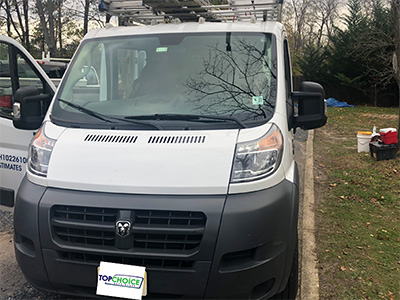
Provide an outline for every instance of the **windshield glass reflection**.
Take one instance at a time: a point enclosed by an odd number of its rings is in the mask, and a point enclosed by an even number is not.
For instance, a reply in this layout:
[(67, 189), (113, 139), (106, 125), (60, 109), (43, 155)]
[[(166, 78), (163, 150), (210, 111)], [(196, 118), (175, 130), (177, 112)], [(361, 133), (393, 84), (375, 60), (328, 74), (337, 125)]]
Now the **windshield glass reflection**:
[[(141, 36), (103, 40), (93, 40), (84, 44), (77, 55), (59, 91), (59, 98), (105, 115), (122, 117), (143, 116), (158, 114), (187, 114), (229, 116), (236, 117), (242, 121), (267, 120), (272, 117), (276, 101), (276, 45), (274, 36), (270, 34), (252, 33), (208, 33), (206, 34), (167, 34), (156, 36)], [(90, 122), (83, 114), (62, 103), (57, 103), (52, 114), (65, 119)]]

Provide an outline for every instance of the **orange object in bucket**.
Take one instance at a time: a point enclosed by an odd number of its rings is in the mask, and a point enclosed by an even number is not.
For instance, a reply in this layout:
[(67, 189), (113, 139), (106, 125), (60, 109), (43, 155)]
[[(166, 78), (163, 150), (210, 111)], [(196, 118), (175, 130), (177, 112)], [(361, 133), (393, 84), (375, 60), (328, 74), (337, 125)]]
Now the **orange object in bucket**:
[(372, 135), (372, 132), (370, 131), (357, 131), (357, 134), (364, 135), (368, 135), (368, 136)]

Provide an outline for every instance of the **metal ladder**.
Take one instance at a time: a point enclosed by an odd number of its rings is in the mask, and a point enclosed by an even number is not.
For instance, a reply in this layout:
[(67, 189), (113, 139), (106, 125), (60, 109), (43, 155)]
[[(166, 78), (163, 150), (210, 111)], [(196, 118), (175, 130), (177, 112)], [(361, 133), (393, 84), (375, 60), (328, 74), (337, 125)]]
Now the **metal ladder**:
[(99, 7), (100, 11), (105, 12), (110, 15), (126, 19), (137, 24), (148, 24), (156, 22), (170, 22), (178, 20), (183, 22), (192, 21), (197, 21), (202, 17), (207, 21), (220, 22), (230, 22), (251, 20), (276, 21), (280, 21), (281, 15), (282, 0), (226, 0), (220, 5), (212, 5), (209, 0), (144, 0), (140, 1), (134, 0), (101, 0)]

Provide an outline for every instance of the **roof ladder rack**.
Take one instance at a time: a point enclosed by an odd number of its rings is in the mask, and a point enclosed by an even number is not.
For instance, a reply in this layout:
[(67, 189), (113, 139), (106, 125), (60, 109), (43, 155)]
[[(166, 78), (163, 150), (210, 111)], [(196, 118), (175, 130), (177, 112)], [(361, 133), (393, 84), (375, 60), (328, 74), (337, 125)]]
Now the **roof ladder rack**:
[(267, 21), (271, 20), (276, 21), (280, 21), (281, 17), (281, 12), (282, 0), (228, 0), (222, 1), (226, 4), (216, 5), (211, 4), (209, 0), (144, 0), (140, 1), (136, 0), (101, 0), (99, 7), (100, 11), (105, 12), (110, 15), (127, 19), (135, 23), (146, 24), (153, 22), (168, 22), (174, 19), (179, 19), (183, 22), (188, 21), (198, 21), (201, 16), (206, 20), (215, 22), (244, 21), (253, 19)]

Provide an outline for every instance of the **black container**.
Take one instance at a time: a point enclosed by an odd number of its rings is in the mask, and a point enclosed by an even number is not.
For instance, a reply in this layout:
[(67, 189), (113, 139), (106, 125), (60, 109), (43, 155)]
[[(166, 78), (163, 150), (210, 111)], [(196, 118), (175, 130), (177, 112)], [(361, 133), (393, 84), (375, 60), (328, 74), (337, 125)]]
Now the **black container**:
[(370, 153), (371, 157), (373, 157), (378, 161), (391, 159), (395, 159), (396, 157), (397, 144), (391, 144), (389, 145), (381, 144), (377, 142), (371, 142), (369, 145), (370, 149)]

